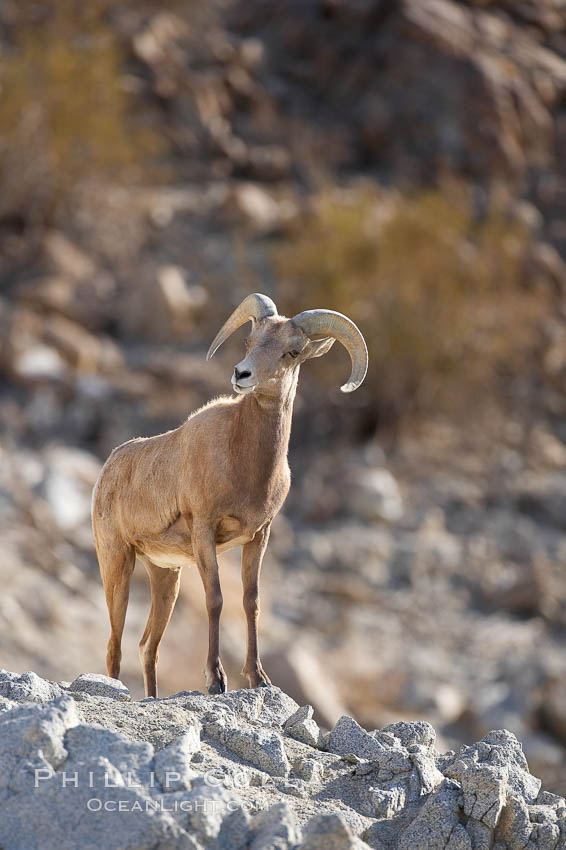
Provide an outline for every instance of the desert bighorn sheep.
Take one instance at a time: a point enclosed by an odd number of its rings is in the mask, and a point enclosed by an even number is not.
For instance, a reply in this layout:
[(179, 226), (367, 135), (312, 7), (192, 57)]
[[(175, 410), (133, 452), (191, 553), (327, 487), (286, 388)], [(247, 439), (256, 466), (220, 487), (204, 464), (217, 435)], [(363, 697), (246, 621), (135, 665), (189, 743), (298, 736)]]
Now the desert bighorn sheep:
[(274, 302), (264, 294), (251, 294), (242, 301), (217, 334), (207, 354), (207, 361), (234, 331), (251, 319), (252, 329), (246, 343), (246, 357), (235, 366), (231, 384), (238, 397), (220, 397), (195, 412), (178, 428), (154, 437), (133, 439), (114, 449), (102, 470), (93, 493), (93, 532), (110, 617), (111, 633), (107, 650), (107, 672), (117, 679), (120, 670), (121, 644), (131, 577), (137, 555), (144, 562), (150, 578), (152, 600), (148, 621), (140, 643), (140, 658), (143, 670), (146, 696), (157, 696), (156, 670), (159, 646), (179, 592), (181, 566), (196, 563), (204, 586), (209, 623), (209, 651), (204, 676), (209, 693), (226, 692), (227, 681), (219, 656), (219, 620), (223, 604), (216, 553), (242, 545), (243, 603), (247, 620), (247, 653), (243, 671), (252, 687), (268, 685), (270, 681), (262, 667), (258, 651), (259, 575), (272, 521), (285, 500), (291, 482), (287, 456), (293, 404), (300, 366), (304, 360), (326, 354), (337, 339), (350, 353), (352, 368), (350, 379), (340, 388), (347, 393), (360, 386), (367, 371), (367, 348), (357, 325), (342, 314), (328, 310), (309, 310), (289, 319), (278, 315)]

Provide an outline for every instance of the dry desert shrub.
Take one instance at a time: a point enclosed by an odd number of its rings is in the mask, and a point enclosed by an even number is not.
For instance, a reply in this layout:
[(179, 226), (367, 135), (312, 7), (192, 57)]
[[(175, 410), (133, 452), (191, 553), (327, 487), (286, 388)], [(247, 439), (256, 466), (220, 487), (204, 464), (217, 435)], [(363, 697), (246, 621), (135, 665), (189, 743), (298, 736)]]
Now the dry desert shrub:
[(48, 4), (21, 0), (7, 17), (7, 46), (0, 61), (0, 217), (20, 220), (25, 225), (51, 223), (64, 206), (72, 206), (84, 185), (123, 184), (140, 177), (159, 147), (158, 139), (151, 129), (135, 118), (122, 48), (115, 30), (108, 21), (109, 0), (90, 0), (86, 3), (63, 0)]
[[(369, 344), (370, 366), (364, 389), (367, 405), (374, 409), (377, 422), (382, 415), (400, 419), (417, 411), (459, 406), (464, 398), (493, 398), (501, 391), (503, 379), (521, 372), (536, 346), (541, 319), (550, 311), (550, 293), (527, 279), (526, 270), (531, 244), (528, 226), (494, 202), (477, 211), (469, 194), (461, 187), (416, 192), (410, 195), (364, 187), (345, 191), (324, 191), (317, 199), (309, 215), (293, 228), (275, 254), (281, 281), (280, 304), (290, 311), (322, 306), (345, 312), (360, 325)], [(328, 387), (336, 384), (332, 365), (327, 357)]]

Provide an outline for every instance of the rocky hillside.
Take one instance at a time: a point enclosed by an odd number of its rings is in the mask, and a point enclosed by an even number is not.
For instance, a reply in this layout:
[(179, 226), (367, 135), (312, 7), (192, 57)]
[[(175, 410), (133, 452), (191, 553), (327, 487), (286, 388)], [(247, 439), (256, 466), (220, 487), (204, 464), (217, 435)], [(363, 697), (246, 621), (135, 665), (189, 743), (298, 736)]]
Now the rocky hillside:
[(519, 741), (507, 730), (492, 731), (474, 745), (441, 754), (436, 752), (434, 729), (426, 722), (398, 722), (368, 733), (346, 714), (325, 734), (314, 721), (312, 706), (300, 706), (278, 688), (239, 690), (215, 697), (188, 690), (164, 699), (133, 701), (121, 681), (86, 673), (69, 683), (51, 683), (30, 672), (21, 675), (0, 671), (0, 846), (5, 850), (53, 849), (172, 850), (363, 850), (534, 850), (563, 850), (566, 846), (566, 800), (542, 789), (540, 780), (531, 775)]
[[(233, 306), (250, 290), (274, 295), (281, 309), (325, 306), (354, 311), (371, 347), (379, 337), (374, 290), (384, 286), (386, 307), (401, 272), (420, 286), (462, 271), (458, 258), (467, 264), (465, 284), (473, 290), (480, 266), (505, 272), (499, 255), (513, 256), (521, 233), (519, 290), (531, 296), (532, 339), (514, 335), (521, 326), (526, 302), (510, 303), (504, 350), (496, 366), (501, 406), (480, 415), (486, 386), (466, 384), (457, 367), (447, 395), (456, 394), (459, 416), (412, 421), (412, 398), (400, 393), (398, 441), (383, 424), (385, 386), (431, 362), (428, 345), (452, 324), (457, 343), (463, 321), (433, 325), (437, 304), (409, 291), (413, 323), (396, 313), (402, 332), (385, 365), (374, 347), (367, 382), (352, 398), (338, 398), (334, 371), (347, 369), (338, 349), (302, 370), (291, 447), (292, 491), (273, 532), (262, 577), (261, 651), (272, 679), (330, 728), (346, 712), (369, 729), (425, 717), (436, 728), (440, 749), (456, 748), (505, 726), (520, 739), (532, 769), (550, 790), (566, 795), (566, 320), (566, 146), (566, 19), (562, 0), (324, 0), (181, 3), (176, 0), (94, 0), (86, 5), (37, 1), (0, 6), (0, 304), (0, 618), (0, 663), (11, 670), (33, 669), (53, 681), (103, 669), (108, 623), (89, 523), (90, 492), (102, 464), (117, 443), (177, 426), (192, 409), (229, 388), (230, 373), (242, 347), (237, 336), (207, 365), (207, 346)], [(208, 629), (198, 571), (189, 569), (159, 657), (161, 694), (201, 687)], [(417, 209), (433, 226), (435, 241), (405, 228), (385, 248), (407, 264), (380, 267), (368, 246), (391, 207), (426, 189), (440, 192), (445, 181), (467, 184), (474, 204), (453, 239), (451, 207), (437, 218)], [(310, 264), (297, 279), (274, 259), (283, 245), (293, 255), (298, 232), (308, 244), (321, 198), (362, 197), (369, 186), (373, 203), (366, 242), (353, 239), (339, 212), (323, 243), (314, 239)], [(222, 557), (222, 652), (231, 687), (240, 688), (245, 634), (237, 551)], [(126, 623), (122, 674), (135, 698), (142, 692), (137, 647), (149, 606), (144, 570), (137, 568)], [(485, 253), (475, 250), (493, 196), (518, 230), (487, 229)], [(335, 242), (343, 248), (337, 272), (316, 289), (311, 278)], [(419, 394), (434, 409), (435, 386), (425, 368)], [(355, 262), (366, 289), (350, 291), (347, 270)], [(488, 333), (500, 300), (494, 297), (485, 306)], [(496, 323), (489, 342), (505, 335)], [(438, 253), (422, 251), (432, 241)]]

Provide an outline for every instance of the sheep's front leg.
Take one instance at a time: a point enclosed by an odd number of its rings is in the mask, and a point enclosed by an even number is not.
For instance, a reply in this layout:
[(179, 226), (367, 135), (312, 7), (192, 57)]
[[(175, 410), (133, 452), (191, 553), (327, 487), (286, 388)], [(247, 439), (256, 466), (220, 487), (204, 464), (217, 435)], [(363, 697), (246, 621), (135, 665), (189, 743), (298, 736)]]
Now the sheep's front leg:
[(242, 547), (242, 564), (243, 604), (247, 621), (247, 651), (245, 664), (242, 673), (247, 677), (250, 687), (267, 686), (271, 683), (261, 664), (258, 648), (258, 621), (260, 608), (259, 599), (259, 583), (262, 561), (268, 541), (270, 532), (270, 525), (266, 525), (261, 531), (257, 532), (253, 540)]
[(193, 546), (197, 564), (204, 588), (209, 624), (209, 649), (205, 671), (205, 680), (208, 692), (212, 694), (223, 693), (227, 691), (227, 678), (219, 657), (219, 626), (223, 600), (219, 579), (215, 537), (213, 530), (203, 526), (199, 527), (194, 524), (192, 532)]

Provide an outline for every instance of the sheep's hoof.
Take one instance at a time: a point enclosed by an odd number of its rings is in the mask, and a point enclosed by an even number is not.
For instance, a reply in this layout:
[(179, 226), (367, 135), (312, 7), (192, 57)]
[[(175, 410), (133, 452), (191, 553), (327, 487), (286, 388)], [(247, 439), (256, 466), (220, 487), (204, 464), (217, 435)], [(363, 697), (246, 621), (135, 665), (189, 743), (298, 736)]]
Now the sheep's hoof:
[(265, 672), (262, 670), (258, 672), (248, 676), (249, 686), (251, 688), (256, 688), (260, 687), (262, 688), (271, 687), (272, 685), (271, 681)]
[(216, 679), (207, 686), (208, 694), (225, 694), (228, 689), (228, 683), (225, 676), (221, 678)]

